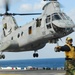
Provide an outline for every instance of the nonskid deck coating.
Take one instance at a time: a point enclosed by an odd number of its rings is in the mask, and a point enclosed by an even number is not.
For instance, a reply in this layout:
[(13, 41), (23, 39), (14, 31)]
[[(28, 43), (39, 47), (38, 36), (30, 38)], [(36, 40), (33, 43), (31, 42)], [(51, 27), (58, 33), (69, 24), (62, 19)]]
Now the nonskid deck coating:
[(33, 70), (35, 71), (31, 70), (26, 71), (24, 70), (13, 70), (15, 71), (9, 70), (0, 70), (0, 75), (65, 75), (65, 71), (61, 70), (57, 71), (57, 70), (52, 71), (54, 70), (50, 71), (52, 70)]

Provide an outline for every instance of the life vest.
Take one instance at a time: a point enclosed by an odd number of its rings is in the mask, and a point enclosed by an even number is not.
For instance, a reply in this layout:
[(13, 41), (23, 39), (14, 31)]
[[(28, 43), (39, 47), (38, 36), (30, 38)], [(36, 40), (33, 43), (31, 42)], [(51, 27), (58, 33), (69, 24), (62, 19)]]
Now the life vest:
[(66, 44), (70, 49), (70, 51), (65, 51), (66, 58), (75, 58), (75, 48), (74, 47), (69, 45), (70, 44)]

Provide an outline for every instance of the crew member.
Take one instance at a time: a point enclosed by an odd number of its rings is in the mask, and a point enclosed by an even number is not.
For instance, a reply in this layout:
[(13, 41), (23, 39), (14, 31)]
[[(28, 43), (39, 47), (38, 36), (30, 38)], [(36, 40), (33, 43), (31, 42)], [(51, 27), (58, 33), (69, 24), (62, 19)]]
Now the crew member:
[(63, 46), (59, 46), (55, 47), (55, 51), (57, 52), (64, 51), (65, 53), (66, 59), (65, 57), (66, 62), (65, 60), (65, 65), (66, 75), (75, 75), (75, 47), (72, 45), (73, 39), (69, 37), (67, 37), (66, 40), (66, 44)]

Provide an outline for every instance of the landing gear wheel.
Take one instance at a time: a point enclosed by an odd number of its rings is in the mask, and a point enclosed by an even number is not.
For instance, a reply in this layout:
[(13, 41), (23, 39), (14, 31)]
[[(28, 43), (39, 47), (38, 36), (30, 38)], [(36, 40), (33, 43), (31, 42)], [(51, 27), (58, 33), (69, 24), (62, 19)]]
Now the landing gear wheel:
[(2, 58), (5, 59), (5, 55), (2, 55)]
[(2, 59), (2, 55), (0, 55), (0, 59)]
[(36, 56), (34, 52), (33, 56), (35, 59)]
[(38, 53), (34, 53), (33, 56), (34, 58), (39, 56)]
[(37, 58), (39, 56), (37, 52), (36, 55)]
[(0, 59), (5, 59), (5, 54), (4, 56), (1, 52), (0, 57)]

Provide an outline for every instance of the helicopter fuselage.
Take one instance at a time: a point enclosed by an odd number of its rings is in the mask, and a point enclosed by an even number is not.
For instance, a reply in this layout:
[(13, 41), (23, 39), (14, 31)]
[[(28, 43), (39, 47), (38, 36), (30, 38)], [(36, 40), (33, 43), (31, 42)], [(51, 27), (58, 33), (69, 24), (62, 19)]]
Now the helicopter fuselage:
[[(1, 46), (0, 50), (3, 51), (10, 52), (14, 52), (29, 51), (36, 51), (42, 48), (46, 45), (46, 43), (50, 42), (51, 43), (55, 43), (59, 40), (58, 39), (63, 37), (73, 32), (72, 25), (73, 24), (72, 21), (68, 24), (68, 22), (66, 26), (65, 24), (67, 23), (64, 23), (69, 20), (66, 20), (66, 21), (61, 19), (59, 21), (57, 20), (52, 20), (52, 16), (48, 15), (49, 16), (43, 16), (42, 18), (38, 18), (29, 23), (25, 24), (27, 25), (17, 27), (15, 22), (12, 26), (12, 27), (5, 27), (7, 28), (3, 30), (6, 31), (2, 33), (4, 33), (4, 37), (3, 37), (1, 42)], [(3, 17), (3, 23), (7, 25), (6, 26), (8, 26), (12, 21), (12, 17), (14, 20), (14, 17), (10, 16), (7, 17), (6, 15), (4, 19)], [(9, 24), (7, 22), (7, 24), (4, 22), (6, 19), (10, 19), (11, 20)], [(14, 28), (16, 25), (16, 29)], [(61, 24), (62, 26), (62, 27), (60, 26)], [(62, 22), (59, 22), (60, 21)]]

